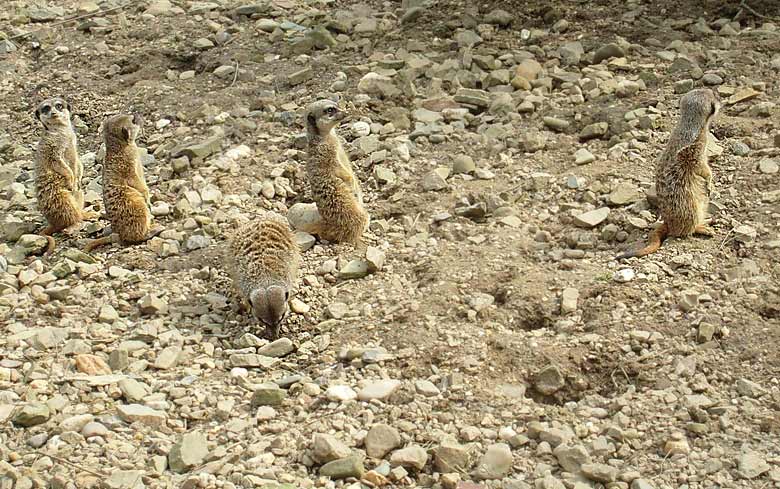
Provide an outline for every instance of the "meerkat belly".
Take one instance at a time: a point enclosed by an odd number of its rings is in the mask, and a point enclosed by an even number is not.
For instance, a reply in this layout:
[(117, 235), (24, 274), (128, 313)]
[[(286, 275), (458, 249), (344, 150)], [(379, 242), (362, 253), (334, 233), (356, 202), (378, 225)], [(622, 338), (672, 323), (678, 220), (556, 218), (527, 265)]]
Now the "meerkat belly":
[(67, 188), (67, 178), (54, 172), (47, 172), (39, 175), (36, 180), (36, 197), (38, 209), (44, 216), (50, 224), (56, 224), (64, 226), (68, 226), (77, 222), (81, 219), (81, 213), (77, 206), (72, 194)]
[(151, 216), (142, 195), (132, 187), (121, 185), (108, 185), (104, 190), (104, 202), (107, 214), (111, 222), (113, 231), (117, 233), (123, 242), (144, 241), (149, 231)]

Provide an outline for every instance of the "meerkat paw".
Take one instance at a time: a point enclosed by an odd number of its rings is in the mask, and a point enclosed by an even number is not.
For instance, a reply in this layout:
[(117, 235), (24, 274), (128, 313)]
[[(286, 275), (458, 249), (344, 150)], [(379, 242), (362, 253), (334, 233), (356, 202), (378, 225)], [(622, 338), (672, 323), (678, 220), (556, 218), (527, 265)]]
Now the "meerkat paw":
[(696, 235), (711, 237), (715, 235), (715, 232), (709, 225), (705, 224), (698, 224), (694, 230), (694, 234), (698, 234)]

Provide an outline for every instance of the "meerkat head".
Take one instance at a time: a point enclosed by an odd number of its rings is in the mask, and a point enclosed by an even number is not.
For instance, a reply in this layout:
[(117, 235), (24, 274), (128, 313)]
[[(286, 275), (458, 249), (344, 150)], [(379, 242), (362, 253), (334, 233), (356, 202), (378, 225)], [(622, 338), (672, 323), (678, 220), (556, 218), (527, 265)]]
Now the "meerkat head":
[(111, 143), (128, 144), (134, 143), (137, 136), (142, 131), (143, 119), (140, 114), (120, 114), (109, 117), (105, 120), (102, 127), (103, 137), (106, 144)]
[(710, 122), (719, 113), (721, 106), (720, 100), (717, 94), (709, 88), (702, 88), (700, 89), (695, 89), (685, 94), (680, 100), (681, 118), (694, 122), (699, 121)]
[(311, 135), (325, 136), (342, 120), (346, 117), (347, 113), (339, 108), (337, 103), (330, 100), (325, 99), (314, 102), (308, 106), (306, 114), (306, 125), (308, 134)]
[(259, 320), (267, 326), (277, 330), (281, 322), (288, 313), (288, 306), (289, 292), (286, 287), (279, 285), (272, 285), (265, 288), (259, 288), (255, 289), (251, 292), (249, 297), (252, 308), (253, 315)]
[(59, 126), (69, 127), (70, 123), (70, 106), (66, 100), (56, 97), (45, 100), (39, 104), (35, 112), (35, 116), (42, 124), (47, 129)]

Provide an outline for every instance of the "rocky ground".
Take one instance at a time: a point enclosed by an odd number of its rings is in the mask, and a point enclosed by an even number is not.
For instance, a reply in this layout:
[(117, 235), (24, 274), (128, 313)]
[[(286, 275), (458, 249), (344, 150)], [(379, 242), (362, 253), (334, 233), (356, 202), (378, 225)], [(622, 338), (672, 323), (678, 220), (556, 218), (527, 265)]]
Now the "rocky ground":
[[(780, 141), (780, 8), (775, 1), (565, 1), (332, 1), (272, 0), (251, 5), (232, 0), (5, 0), (0, 15), (0, 325), (0, 488), (107, 488), (394, 487), (545, 489), (780, 488), (780, 277), (779, 185)], [(233, 311), (221, 253), (235, 225), (267, 209), (281, 212), (307, 199), (301, 114), (306, 103), (338, 95), (352, 116), (340, 129), (360, 178), (372, 218), (367, 255), (298, 235), (305, 249), (302, 280), (281, 339), (269, 342), (258, 325)], [(35, 208), (33, 156), (39, 130), (31, 114), (40, 99), (57, 95), (71, 100), (91, 209), (101, 210), (99, 126), (107, 113), (137, 111), (147, 120), (142, 152), (156, 218), (167, 230), (144, 246), (101, 248), (88, 256), (79, 248), (107, 226), (105, 219), (89, 223), (73, 239), (61, 236), (54, 256), (41, 257), (43, 220)], [(700, 85), (717, 89), (725, 106), (712, 131), (714, 239), (668, 240), (658, 254), (618, 264), (614, 255), (643, 241), (654, 223), (653, 165), (676, 121), (680, 94)]]

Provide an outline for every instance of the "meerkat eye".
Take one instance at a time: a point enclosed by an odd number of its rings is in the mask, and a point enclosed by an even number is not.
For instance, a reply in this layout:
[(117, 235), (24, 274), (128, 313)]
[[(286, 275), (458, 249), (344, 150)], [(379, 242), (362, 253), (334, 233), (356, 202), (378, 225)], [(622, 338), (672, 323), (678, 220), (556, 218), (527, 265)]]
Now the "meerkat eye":
[(63, 109), (63, 105), (60, 103), (56, 103), (55, 106), (56, 110), (61, 111)]
[(46, 105), (42, 107), (41, 106), (40, 112), (43, 114), (47, 114), (50, 112), (51, 108), (50, 106)]
[(331, 115), (335, 113), (337, 111), (335, 107), (328, 107), (326, 110), (327, 113)]

